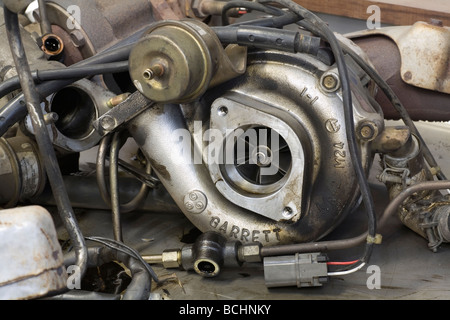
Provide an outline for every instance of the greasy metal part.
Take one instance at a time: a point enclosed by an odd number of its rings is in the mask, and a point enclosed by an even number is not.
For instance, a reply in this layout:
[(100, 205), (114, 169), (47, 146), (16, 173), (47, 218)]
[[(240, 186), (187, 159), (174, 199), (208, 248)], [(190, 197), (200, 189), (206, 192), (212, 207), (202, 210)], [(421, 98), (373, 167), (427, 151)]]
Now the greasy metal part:
[(380, 134), (372, 143), (372, 150), (376, 153), (389, 153), (394, 152), (405, 146), (407, 142), (411, 139), (411, 133), (409, 128), (405, 126), (398, 126), (392, 127), (385, 127), (385, 128)]
[[(44, 114), (55, 113), (58, 115), (58, 120), (50, 124), (49, 129), (51, 140), (54, 145), (68, 151), (75, 152), (79, 152), (87, 150), (98, 144), (102, 136), (95, 130), (94, 125), (98, 118), (110, 110), (106, 103), (116, 95), (90, 80), (83, 79), (67, 87), (48, 97), (41, 106)], [(30, 133), (34, 134), (35, 132), (30, 120), (30, 116), (26, 116), (25, 126)]]
[(217, 233), (210, 232), (208, 233), (203, 233), (199, 238), (194, 244), (192, 250), (193, 254), (194, 265), (194, 269), (197, 273), (202, 275), (206, 277), (212, 277), (217, 276), (220, 272), (224, 262), (224, 257), (222, 251), (225, 244), (226, 240), (222, 235)]
[(139, 92), (135, 92), (127, 97), (124, 101), (120, 103), (93, 121), (93, 127), (95, 128), (99, 135), (104, 136), (122, 126), (147, 109), (153, 106), (155, 103), (147, 99)]
[(397, 169), (408, 169), (408, 170), (412, 176), (420, 172), (424, 167), (424, 161), (423, 156), (421, 152), (420, 144), (418, 140), (415, 136), (411, 136), (407, 141), (403, 147), (393, 152), (384, 155), (383, 160), (386, 167)]
[(64, 49), (64, 43), (62, 39), (58, 36), (56, 34), (48, 33), (42, 37), (42, 46), (41, 48), (44, 53), (51, 57), (57, 57), (63, 53)]
[(194, 244), (186, 245), (180, 249), (172, 249), (164, 250), (163, 254), (145, 255), (142, 257), (148, 264), (161, 264), (166, 268), (180, 268), (184, 270), (193, 270), (197, 273), (205, 277), (214, 277), (218, 275), (223, 267), (240, 267), (243, 263), (258, 262), (262, 260), (260, 253), (262, 245), (259, 243), (251, 243), (243, 244), (239, 241), (234, 240), (228, 241), (222, 234), (215, 232), (206, 232), (197, 238)]
[(261, 262), (262, 260), (261, 253), (262, 247), (261, 243), (251, 243), (247, 244), (244, 244), (238, 247), (238, 261), (240, 261), (244, 263), (247, 262), (251, 263), (256, 262)]
[(120, 203), (120, 196), (118, 182), (118, 174), (119, 168), (118, 164), (119, 156), (119, 152), (122, 145), (123, 134), (120, 132), (115, 132), (113, 136), (111, 143), (110, 152), (110, 156), (109, 160), (110, 166), (109, 174), (110, 180), (110, 189), (112, 214), (113, 228), (114, 239), (118, 241), (123, 241), (122, 230), (121, 218)]
[[(448, 225), (448, 200), (438, 192), (438, 188), (432, 188), (440, 184), (433, 184), (432, 174), (424, 165), (424, 161), (418, 138), (411, 134), (402, 146), (385, 154), (382, 157), (383, 172), (377, 178), (386, 185), (389, 191), (389, 195), (392, 200), (385, 212), (389, 215), (393, 212), (392, 206), (397, 206), (397, 212), (400, 219), (404, 225), (423, 237), (428, 240), (428, 246), (434, 253), (443, 241), (443, 235)], [(422, 190), (411, 193), (411, 190), (416, 190), (415, 185), (423, 185)]]
[(130, 93), (123, 93), (125, 94), (118, 95), (110, 99), (107, 103), (108, 107), (112, 108), (118, 105), (126, 100), (130, 95)]
[[(221, 153), (222, 159), (212, 152), (208, 153), (210, 157), (208, 161), (211, 177), (217, 188), (226, 198), (242, 207), (277, 221), (290, 220), (295, 222), (300, 219), (304, 203), (293, 199), (301, 199), (303, 194), (304, 175), (307, 160), (305, 154), (310, 151), (309, 145), (303, 146), (307, 138), (305, 130), (295, 130), (285, 120), (274, 116), (262, 109), (270, 110), (270, 106), (262, 106), (242, 96), (225, 96), (214, 101), (212, 107), (210, 129), (211, 135), (207, 141), (215, 141), (208, 146)], [(250, 177), (245, 175), (245, 167), (252, 173), (257, 168), (257, 177)], [(250, 178), (257, 179), (252, 182)]]
[[(403, 81), (411, 85), (421, 88), (440, 92), (450, 94), (450, 65), (449, 61), (450, 41), (450, 28), (418, 21), (413, 26), (384, 28), (363, 32), (357, 36), (378, 34), (384, 35), (392, 39), (397, 43), (401, 57), (401, 67), (400, 71)], [(354, 35), (348, 35), (348, 37), (354, 37)]]
[[(115, 248), (104, 246), (100, 246), (98, 247), (89, 247), (88, 252), (88, 267), (92, 268), (96, 268), (108, 262), (117, 261), (123, 263), (130, 271), (132, 275), (132, 279), (126, 290), (122, 293), (120, 295), (121, 300), (148, 300), (149, 298), (152, 286), (152, 278), (147, 269), (138, 258), (120, 250)], [(71, 251), (64, 258), (64, 264), (67, 266), (73, 265), (76, 259)], [(117, 295), (109, 294), (111, 300)], [(78, 299), (82, 298), (74, 294), (75, 298)], [(88, 298), (90, 294), (89, 292), (85, 292)], [(96, 238), (87, 238), (89, 239), (96, 240)], [(56, 300), (60, 297), (56, 296)]]
[[(218, 81), (214, 79), (221, 62), (227, 58), (226, 53), (216, 35), (207, 25), (195, 20), (186, 20), (184, 21), (164, 21), (156, 23), (146, 31), (145, 35), (136, 45), (130, 55), (130, 76), (137, 89), (147, 98), (156, 102), (174, 102), (183, 103), (193, 101), (205, 93), (212, 83), (217, 86)], [(234, 71), (230, 77), (235, 77), (242, 73), (245, 69), (237, 69), (244, 63), (240, 63), (229, 71)], [(229, 79), (224, 79), (225, 74), (220, 74), (221, 82)], [(226, 67), (232, 65), (228, 63)]]
[(11, 50), (20, 79), (21, 85), (28, 111), (32, 121), (36, 139), (43, 164), (56, 199), (58, 210), (65, 227), (71, 238), (77, 258), (77, 265), (80, 269), (80, 276), (85, 274), (87, 262), (87, 250), (85, 242), (72, 208), (65, 188), (57, 160), (46, 125), (43, 118), (43, 113), (40, 106), (39, 96), (32, 78), (30, 68), (21, 38), (20, 28), (17, 16), (4, 7), (5, 22)]
[(436, 224), (435, 226), (436, 230), (436, 234), (437, 234), (440, 240), (440, 241), (450, 243), (450, 223), (449, 221), (450, 207), (447, 203), (446, 205), (442, 205), (437, 208), (434, 212), (433, 216), (433, 220)]
[(180, 20), (192, 15), (188, 15), (189, 7), (188, 1), (178, 0), (149, 0), (152, 6), (153, 10), (153, 15), (157, 21), (164, 20)]
[[(81, 55), (84, 60), (98, 52), (100, 52), (133, 34), (148, 25), (155, 20), (153, 16), (152, 6), (148, 0), (132, 0), (127, 2), (116, 0), (97, 0), (93, 1), (73, 0), (60, 0), (57, 2), (47, 2), (48, 17), (54, 32), (62, 38), (75, 39), (73, 44), (70, 40), (66, 44), (66, 49), (75, 56)], [(132, 17), (132, 23), (130, 23), (130, 17)], [(56, 25), (59, 29), (53, 29)]]
[(2, 248), (0, 252), (0, 258), (2, 262), (0, 266), (0, 300), (35, 299), (53, 293), (64, 291), (67, 285), (67, 273), (65, 269), (63, 255), (59, 242), (52, 216), (44, 208), (36, 206), (27, 206), (4, 210), (0, 210), (0, 237), (2, 241)]
[(298, 254), (298, 253), (293, 256), (268, 257), (264, 258), (264, 275), (266, 286), (269, 288), (277, 287), (296, 286), (299, 288), (306, 287), (317, 287), (328, 281), (328, 269), (326, 263), (327, 257), (319, 253)]
[[(440, 92), (425, 89), (410, 85), (403, 80), (401, 69), (402, 59), (401, 54), (397, 45), (392, 39), (385, 35), (373, 31), (369, 34), (349, 36), (369, 57), (370, 61), (374, 64), (375, 68), (380, 75), (389, 85), (402, 101), (412, 120), (445, 121), (450, 120), (450, 112), (447, 106), (450, 105), (450, 95)], [(399, 119), (399, 115), (392, 105), (388, 98), (381, 92), (376, 95), (376, 99), (382, 108), (386, 119)]]
[[(58, 61), (48, 61), (47, 57), (36, 43), (36, 39), (31, 36), (23, 36), (23, 44), (32, 70), (48, 70), (63, 66)], [(5, 81), (13, 77), (17, 76), (14, 60), (8, 45), (3, 45), (0, 48), (1, 61), (0, 59), (0, 70), (2, 70), (0, 77), (0, 81)], [(7, 34), (5, 28), (3, 10), (1, 10), (0, 15), (0, 43), (7, 44), (8, 40)], [(27, 34), (25, 30), (21, 27), (23, 34)], [(9, 99), (13, 95), (8, 95), (5, 100)]]
[(0, 205), (6, 208), (10, 208), (16, 206), (19, 201), (27, 200), (41, 193), (46, 182), (45, 172), (39, 155), (39, 151), (37, 145), (31, 138), (24, 136), (18, 136), (8, 139), (0, 138), (0, 178), (2, 182), (0, 189)]
[(17, 13), (23, 13), (28, 6), (34, 1), (32, 0), (5, 0), (1, 2), (12, 12)]
[[(385, 214), (390, 215), (396, 212), (399, 212), (402, 222), (418, 234), (427, 239), (429, 238), (423, 227), (423, 223), (432, 223), (433, 217), (429, 218), (429, 216), (420, 214), (429, 206), (429, 202), (424, 202), (428, 205), (416, 206), (414, 211), (409, 211), (408, 204), (416, 202), (421, 198), (430, 197), (439, 203), (439, 200), (443, 200), (442, 195), (436, 198), (437, 190), (450, 189), (450, 181), (446, 180), (442, 180), (440, 181), (422, 181), (403, 189), (395, 193), (391, 201), (385, 210)], [(447, 215), (448, 211), (447, 203), (445, 203), (442, 210), (444, 210), (445, 218), (443, 224), (448, 223)], [(437, 248), (435, 243), (431, 243), (430, 249), (436, 252)], [(443, 213), (438, 210), (436, 216), (438, 220), (443, 217), (439, 215)], [(430, 219), (424, 220), (425, 217)]]
[[(249, 55), (249, 64), (247, 74), (234, 83), (230, 82), (205, 96), (204, 100), (191, 105), (185, 105), (182, 110), (178, 105), (156, 105), (135, 118), (127, 127), (151, 164), (162, 183), (191, 222), (202, 231), (216, 231), (222, 233), (228, 238), (238, 240), (244, 243), (260, 241), (264, 246), (291, 242), (305, 242), (321, 238), (333, 229), (352, 207), (358, 195), (352, 164), (348, 158), (347, 141), (343, 126), (345, 122), (340, 108), (342, 101), (337, 94), (323, 93), (317, 85), (319, 79), (311, 75), (320, 73), (320, 68), (328, 68), (309, 56), (280, 54), (275, 52), (259, 52)], [(308, 193), (304, 198), (287, 201), (306, 201), (305, 213), (298, 222), (276, 221), (247, 210), (228, 200), (220, 193), (212, 181), (207, 166), (207, 152), (202, 152), (209, 142), (203, 139), (203, 127), (194, 131), (195, 120), (208, 119), (212, 103), (228, 90), (237, 94), (241, 101), (264, 101), (266, 105), (270, 102), (270, 110), (265, 110), (287, 121), (295, 128), (304, 127), (311, 146), (311, 152), (307, 153), (309, 169), (305, 171), (309, 176)], [(190, 213), (184, 205), (185, 196), (194, 190), (202, 191), (207, 200), (207, 207), (200, 213)], [(376, 119), (382, 122), (381, 116), (374, 110), (370, 113), (355, 106), (357, 110), (355, 122), (363, 120), (362, 114), (370, 114), (370, 119)], [(371, 154), (368, 144), (362, 144), (362, 151), (366, 169), (370, 164)], [(186, 153), (186, 142), (191, 140), (193, 136), (195, 146)], [(302, 68), (297, 65), (301, 56)], [(254, 108), (262, 103), (255, 103)], [(311, 116), (310, 112), (319, 113)], [(307, 73), (303, 68), (309, 68)], [(288, 85), (285, 79), (290, 79)], [(327, 107), (320, 108), (319, 104)]]
[[(115, 151), (111, 153), (111, 145), (115, 134), (111, 134), (103, 138), (100, 143), (97, 156), (96, 167), (96, 176), (98, 187), (101, 197), (106, 205), (110, 208), (113, 206), (112, 199), (112, 193), (108, 189), (105, 174), (105, 167), (106, 155), (110, 149), (110, 158), (117, 158), (117, 146), (115, 147)], [(123, 213), (135, 210), (141, 205), (149, 193), (150, 189), (146, 182), (143, 182), (139, 191), (131, 200), (123, 204), (118, 204), (117, 202), (120, 196), (119, 185), (115, 186), (114, 194), (115, 200), (115, 210)], [(147, 163), (147, 175), (151, 169), (151, 168)], [(117, 170), (113, 167), (109, 170)], [(113, 185), (119, 182), (116, 180)], [(117, 175), (114, 171), (112, 175)], [(119, 218), (117, 215), (115, 219)]]
[[(197, 18), (205, 18), (210, 15), (215, 15), (220, 16), (224, 7), (227, 3), (227, 1), (205, 0), (192, 0), (191, 8)], [(229, 10), (228, 15), (230, 17), (237, 17), (241, 16), (239, 8), (232, 9), (234, 10)]]
[[(4, 107), (0, 109), (0, 134), (3, 134), (16, 123), (22, 120), (26, 117), (27, 111), (23, 93), (18, 95), (8, 102)], [(129, 55), (132, 45), (125, 44), (116, 48), (106, 51), (84, 61), (80, 62), (77, 66), (88, 66), (88, 65), (122, 61), (126, 59)], [(41, 96), (46, 97), (79, 80), (79, 78), (75, 78), (77, 79), (47, 81), (47, 82), (37, 85), (36, 88)]]
[[(110, 210), (109, 202), (99, 201), (102, 197), (98, 187), (96, 177), (92, 176), (63, 176), (64, 181), (71, 203), (74, 208), (98, 210)], [(155, 189), (150, 189), (146, 197), (143, 197), (139, 204), (133, 207), (134, 211), (138, 212), (153, 213), (163, 212), (172, 213), (181, 213), (180, 210), (168, 194), (164, 188), (160, 187)], [(119, 187), (120, 197), (124, 204), (127, 203), (137, 196), (142, 190), (142, 183), (134, 178), (121, 176), (119, 179)], [(33, 203), (44, 206), (55, 206), (55, 201), (50, 189), (47, 187), (39, 194), (31, 200)], [(121, 210), (122, 214), (126, 212)]]

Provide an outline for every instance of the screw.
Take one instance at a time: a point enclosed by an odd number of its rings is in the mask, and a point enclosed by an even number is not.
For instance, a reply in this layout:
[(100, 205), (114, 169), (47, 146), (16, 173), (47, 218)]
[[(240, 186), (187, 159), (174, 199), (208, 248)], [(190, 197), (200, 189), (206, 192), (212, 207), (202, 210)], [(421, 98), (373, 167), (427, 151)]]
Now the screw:
[(364, 122), (359, 128), (359, 134), (361, 138), (367, 141), (373, 140), (376, 136), (378, 131), (377, 128), (377, 127), (374, 123), (370, 122)]
[(194, 201), (198, 199), (198, 197), (196, 193), (193, 192), (189, 194), (189, 198)]
[(57, 122), (59, 118), (58, 114), (54, 112), (49, 112), (51, 113), (44, 114), (44, 121), (47, 125), (50, 124)]
[(185, 206), (188, 211), (189, 209), (189, 211), (194, 209), (194, 206), (192, 202), (188, 202), (184, 204), (186, 205)]
[(285, 207), (283, 211), (283, 213), (282, 213), (285, 218), (291, 218), (293, 214), (293, 212), (292, 208), (288, 207)]
[(335, 75), (329, 74), (324, 77), (322, 81), (322, 84), (326, 90), (334, 91), (335, 90), (338, 88), (339, 82)]
[(216, 110), (218, 111), (218, 115), (222, 117), (226, 116), (228, 113), (228, 108), (225, 106), (221, 106)]
[(198, 209), (203, 209), (204, 208), (204, 204), (201, 202), (196, 202), (195, 207)]
[(112, 98), (107, 102), (107, 106), (110, 108), (112, 108), (120, 104), (126, 100), (130, 95), (130, 93), (125, 93), (116, 96)]
[(100, 122), (100, 126), (106, 131), (110, 131), (115, 128), (116, 124), (116, 121), (112, 116), (108, 115), (107, 115), (102, 118), (101, 118)]

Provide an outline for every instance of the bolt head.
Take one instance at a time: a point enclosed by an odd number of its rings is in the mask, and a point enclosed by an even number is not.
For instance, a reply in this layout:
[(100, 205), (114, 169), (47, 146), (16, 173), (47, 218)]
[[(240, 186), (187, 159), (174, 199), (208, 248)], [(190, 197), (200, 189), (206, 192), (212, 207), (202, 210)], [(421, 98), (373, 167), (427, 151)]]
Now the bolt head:
[(338, 88), (339, 84), (339, 82), (337, 78), (333, 75), (329, 74), (330, 75), (327, 75), (323, 78), (322, 83), (323, 87), (327, 90), (335, 90)]
[(115, 128), (116, 124), (116, 120), (112, 117), (108, 115), (107, 115), (102, 118), (101, 118), (100, 122), (100, 126), (106, 131), (110, 131)]

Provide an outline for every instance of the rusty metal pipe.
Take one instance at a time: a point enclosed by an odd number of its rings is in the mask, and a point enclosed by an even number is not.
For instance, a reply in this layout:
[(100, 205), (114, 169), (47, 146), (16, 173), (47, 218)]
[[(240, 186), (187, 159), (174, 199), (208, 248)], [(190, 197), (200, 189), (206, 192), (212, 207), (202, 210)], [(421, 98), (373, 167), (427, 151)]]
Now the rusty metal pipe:
[[(450, 121), (450, 95), (420, 88), (405, 83), (402, 79), (400, 71), (401, 65), (401, 58), (399, 50), (395, 42), (386, 36), (380, 35), (375, 35), (352, 39), (367, 55), (380, 75), (394, 91), (404, 105), (413, 121), (417, 121), (421, 120), (428, 121)], [(382, 108), (386, 119), (396, 120), (400, 119), (398, 112), (394, 108), (386, 95), (381, 91), (376, 95), (376, 99)]]

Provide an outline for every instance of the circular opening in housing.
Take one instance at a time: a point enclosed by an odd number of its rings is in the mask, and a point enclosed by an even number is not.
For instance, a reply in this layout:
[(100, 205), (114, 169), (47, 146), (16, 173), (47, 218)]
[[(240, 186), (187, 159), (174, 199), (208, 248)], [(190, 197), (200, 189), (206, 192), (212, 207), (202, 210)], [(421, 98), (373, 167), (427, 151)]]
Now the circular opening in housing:
[[(234, 149), (234, 164), (239, 175), (252, 184), (257, 185), (272, 185), (282, 180), (290, 170), (292, 163), (292, 156), (288, 145), (284, 138), (275, 131), (267, 127), (257, 127), (249, 129), (255, 132), (253, 142), (250, 135), (245, 134), (237, 138)], [(263, 169), (273, 166), (270, 175), (265, 175)], [(240, 141), (245, 148), (239, 148)]]
[(222, 106), (218, 108), (218, 115), (224, 117), (222, 116), (226, 116), (228, 113), (228, 108), (226, 106)]
[(219, 266), (214, 262), (210, 260), (200, 260), (195, 263), (195, 270), (201, 275), (207, 277), (212, 277), (216, 276), (219, 272)]
[(95, 104), (91, 97), (84, 91), (75, 87), (67, 87), (54, 95), (51, 105), (51, 111), (58, 114), (58, 119), (55, 123), (56, 128), (65, 136), (72, 139), (81, 139), (87, 137), (93, 130), (93, 126), (92, 124), (96, 116), (96, 109)]
[(58, 39), (57, 39), (53, 37), (49, 37), (44, 41), (44, 45), (47, 50), (51, 52), (56, 52), (60, 50), (61, 45)]
[(64, 45), (62, 40), (56, 35), (52, 34), (47, 34), (49, 35), (45, 35), (42, 39), (42, 50), (47, 54), (51, 56), (56, 56), (62, 53), (64, 49)]

